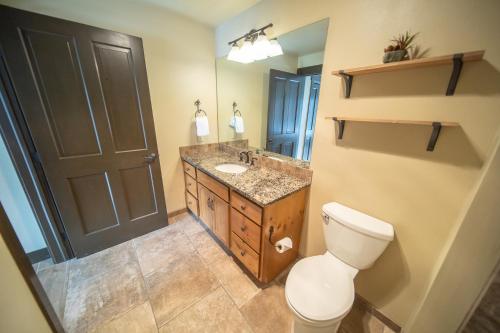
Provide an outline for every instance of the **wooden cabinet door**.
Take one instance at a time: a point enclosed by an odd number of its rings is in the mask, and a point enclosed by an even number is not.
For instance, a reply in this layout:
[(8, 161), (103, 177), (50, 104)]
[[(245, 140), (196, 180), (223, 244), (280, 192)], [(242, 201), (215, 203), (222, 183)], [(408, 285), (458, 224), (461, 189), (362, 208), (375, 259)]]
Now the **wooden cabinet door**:
[(214, 219), (214, 231), (217, 237), (227, 246), (229, 246), (229, 204), (215, 195), (213, 195)]
[(213, 231), (214, 210), (212, 210), (212, 200), (214, 195), (206, 188), (199, 183), (198, 189), (199, 209), (199, 218)]

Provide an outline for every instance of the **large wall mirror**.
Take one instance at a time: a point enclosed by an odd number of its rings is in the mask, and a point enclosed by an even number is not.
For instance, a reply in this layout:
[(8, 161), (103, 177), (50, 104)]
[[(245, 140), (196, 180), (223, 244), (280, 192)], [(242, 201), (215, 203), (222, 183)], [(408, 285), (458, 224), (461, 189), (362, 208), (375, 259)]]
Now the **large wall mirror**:
[[(257, 148), (305, 161), (310, 160), (319, 95), (321, 88), (321, 75), (329, 20), (325, 19), (279, 36), (278, 41), (282, 48), (284, 54), (248, 63), (242, 63), (229, 60), (225, 56), (216, 60), (219, 142), (234, 142), (248, 139), (248, 146)], [(234, 116), (241, 116), (244, 126), (235, 126)]]

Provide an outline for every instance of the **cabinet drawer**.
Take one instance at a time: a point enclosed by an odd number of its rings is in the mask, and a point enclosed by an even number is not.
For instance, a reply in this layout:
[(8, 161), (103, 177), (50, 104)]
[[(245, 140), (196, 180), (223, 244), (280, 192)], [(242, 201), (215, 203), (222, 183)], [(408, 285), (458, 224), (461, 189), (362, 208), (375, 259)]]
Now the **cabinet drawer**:
[(210, 176), (201, 171), (198, 170), (197, 177), (198, 175), (198, 181), (211, 191), (221, 198), (227, 202), (229, 199), (228, 187), (222, 184)]
[(244, 264), (255, 277), (258, 277), (259, 265), (259, 255), (241, 240), (235, 233), (231, 233), (231, 250), (234, 255)]
[(198, 210), (198, 200), (190, 193), (186, 191), (186, 203), (187, 207), (191, 212), (197, 216), (199, 215)]
[(186, 190), (192, 194), (196, 199), (197, 197), (197, 184), (195, 179), (191, 177), (188, 173), (184, 173), (185, 183)]
[(261, 227), (256, 224), (235, 209), (231, 207), (231, 230), (235, 233), (244, 241), (254, 250), (260, 254), (260, 243)]
[(231, 205), (246, 216), (261, 226), (262, 208), (233, 191), (231, 195)]
[(184, 161), (183, 162), (183, 166), (184, 172), (188, 174), (195, 179), (196, 179), (196, 171), (195, 167), (194, 167), (188, 163)]

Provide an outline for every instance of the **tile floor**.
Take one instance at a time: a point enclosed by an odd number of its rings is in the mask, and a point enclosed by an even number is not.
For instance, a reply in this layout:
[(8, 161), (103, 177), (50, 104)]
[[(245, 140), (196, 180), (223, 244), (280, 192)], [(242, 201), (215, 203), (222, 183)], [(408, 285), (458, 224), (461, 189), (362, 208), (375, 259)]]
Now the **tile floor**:
[[(54, 308), (67, 332), (255, 332), (290, 332), (292, 317), (284, 297), (283, 278), (260, 290), (224, 250), (220, 247), (194, 218), (186, 213), (172, 218), (169, 226), (87, 257), (51, 266), (50, 261), (38, 263), (34, 266)], [(393, 332), (376, 318), (355, 307), (344, 321), (340, 331), (344, 333), (370, 332), (377, 333), (388, 333)]]

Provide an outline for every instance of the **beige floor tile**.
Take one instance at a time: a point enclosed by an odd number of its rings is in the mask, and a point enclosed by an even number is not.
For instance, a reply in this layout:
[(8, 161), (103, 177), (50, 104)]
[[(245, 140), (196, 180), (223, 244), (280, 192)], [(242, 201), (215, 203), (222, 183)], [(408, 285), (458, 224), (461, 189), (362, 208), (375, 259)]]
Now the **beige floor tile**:
[(37, 273), (39, 279), (48, 297), (53, 308), (61, 321), (63, 320), (68, 284), (68, 266), (67, 261), (59, 264), (48, 266)]
[(201, 256), (205, 263), (209, 265), (214, 262), (221, 259), (229, 258), (229, 256), (217, 243), (207, 232), (201, 232), (188, 236), (191, 242), (198, 253)]
[(177, 223), (181, 225), (182, 227), (182, 231), (187, 235), (193, 235), (197, 233), (204, 232), (205, 232), (205, 230), (202, 225), (198, 222), (196, 220), (190, 213), (185, 213), (177, 216)]
[(161, 325), (165, 323), (180, 313), (192, 304), (204, 297), (219, 286), (217, 279), (203, 263), (198, 255), (190, 254), (173, 261), (168, 265), (156, 271), (145, 277), (148, 290), (149, 297), (157, 323)]
[(246, 303), (240, 309), (255, 333), (266, 333), (270, 332), (277, 333), (289, 333), (291, 330), (291, 326), (293, 321), (293, 317), (286, 303), (284, 289), (282, 286), (273, 285), (273, 286), (263, 290), (258, 294)]
[(144, 281), (137, 263), (133, 262), (124, 265), (117, 269), (96, 276), (92, 278), (76, 280), (70, 283), (68, 291), (64, 316), (64, 323), (65, 329), (69, 332), (84, 332), (95, 328), (105, 322), (117, 317), (130, 309), (145, 302), (146, 296)]
[(125, 332), (130, 333), (154, 333), (158, 332), (154, 316), (149, 302), (145, 302), (120, 316), (100, 326), (91, 332), (94, 333), (121, 333)]
[(181, 333), (201, 332), (212, 333), (252, 332), (250, 328), (241, 314), (230, 298), (222, 288), (219, 288), (169, 322), (164, 326), (160, 328), (160, 333), (166, 333), (170, 332)]
[(211, 264), (209, 267), (237, 306), (239, 307), (256, 295), (260, 290), (238, 266), (231, 257), (229, 257), (224, 259), (218, 260)]
[(124, 266), (132, 262), (136, 262), (136, 258), (132, 242), (128, 241), (83, 258), (72, 260), (70, 263), (70, 272), (69, 277), (70, 285), (74, 283), (80, 283), (80, 281), (96, 277)]
[(49, 267), (53, 266), (54, 264), (52, 258), (49, 258), (42, 261), (37, 264), (37, 272)]
[(147, 237), (141, 238), (134, 240), (135, 247), (137, 256), (143, 275), (147, 275), (156, 270), (169, 264), (178, 258), (194, 253), (195, 251), (191, 243), (186, 235), (180, 231), (175, 230), (170, 227), (164, 228), (159, 232), (157, 231), (152, 235), (148, 234)]

